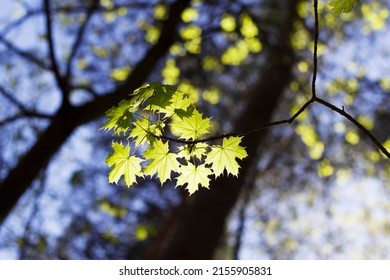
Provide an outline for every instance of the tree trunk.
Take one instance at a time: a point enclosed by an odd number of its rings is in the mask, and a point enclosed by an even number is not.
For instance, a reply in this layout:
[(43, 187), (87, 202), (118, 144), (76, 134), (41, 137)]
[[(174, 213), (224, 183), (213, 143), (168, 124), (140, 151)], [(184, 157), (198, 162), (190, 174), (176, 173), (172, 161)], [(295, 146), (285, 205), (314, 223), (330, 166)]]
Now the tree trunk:
[[(256, 164), (258, 146), (265, 135), (265, 130), (247, 135), (242, 139), (249, 156), (242, 162), (239, 178), (223, 177), (213, 182), (209, 190), (203, 189), (194, 194), (195, 198), (182, 210), (178, 223), (172, 231), (170, 237), (165, 246), (160, 246), (158, 251), (151, 255), (146, 256), (146, 258), (165, 259), (209, 259), (213, 257), (214, 252), (223, 233), (227, 218), (238, 198), (250, 166)], [(262, 124), (270, 122), (273, 113), (277, 107), (279, 99), (290, 80), (293, 61), (293, 52), (289, 43), (294, 21), (296, 17), (296, 5), (298, 1), (287, 1), (288, 12), (280, 29), (277, 46), (272, 49), (268, 59), (269, 68), (261, 76), (258, 82), (249, 95), (246, 108), (235, 124), (235, 131), (244, 131)], [(151, 245), (156, 249), (156, 244)]]

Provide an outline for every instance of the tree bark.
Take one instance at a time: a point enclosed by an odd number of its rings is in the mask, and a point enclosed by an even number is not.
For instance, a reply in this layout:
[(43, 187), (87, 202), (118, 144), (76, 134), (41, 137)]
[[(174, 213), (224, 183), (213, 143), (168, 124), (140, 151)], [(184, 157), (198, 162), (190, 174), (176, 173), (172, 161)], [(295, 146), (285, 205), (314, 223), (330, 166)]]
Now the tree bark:
[[(145, 258), (166, 259), (211, 259), (223, 233), (227, 218), (238, 198), (251, 165), (256, 164), (258, 147), (267, 132), (263, 130), (243, 137), (243, 144), (246, 148), (248, 156), (241, 164), (241, 170), (238, 178), (224, 177), (218, 179), (211, 184), (210, 190), (203, 189), (194, 194), (195, 198), (181, 213), (180, 221), (172, 231), (165, 247), (160, 246), (160, 250), (153, 255), (149, 255)], [(281, 25), (277, 45), (272, 49), (268, 59), (269, 67), (261, 76), (257, 84), (253, 89), (249, 96), (246, 109), (235, 123), (234, 131), (244, 131), (255, 127), (260, 124), (270, 122), (273, 113), (277, 107), (278, 101), (290, 80), (293, 61), (293, 51), (289, 43), (294, 21), (296, 17), (296, 5), (298, 0), (288, 1), (288, 14)]]
[(20, 198), (30, 186), (40, 171), (47, 166), (51, 159), (77, 127), (95, 119), (100, 116), (111, 107), (115, 105), (121, 100), (127, 98), (133, 91), (144, 83), (147, 77), (155, 66), (158, 60), (166, 54), (172, 44), (175, 40), (177, 26), (181, 19), (182, 12), (189, 4), (191, 0), (178, 0), (171, 5), (169, 17), (164, 24), (159, 40), (148, 52), (145, 57), (137, 66), (127, 81), (121, 86), (112, 92), (97, 98), (89, 103), (79, 107), (71, 107), (66, 101), (52, 121), (46, 130), (41, 134), (36, 142), (28, 152), (21, 158), (16, 166), (10, 170), (7, 176), (0, 185), (0, 226)]

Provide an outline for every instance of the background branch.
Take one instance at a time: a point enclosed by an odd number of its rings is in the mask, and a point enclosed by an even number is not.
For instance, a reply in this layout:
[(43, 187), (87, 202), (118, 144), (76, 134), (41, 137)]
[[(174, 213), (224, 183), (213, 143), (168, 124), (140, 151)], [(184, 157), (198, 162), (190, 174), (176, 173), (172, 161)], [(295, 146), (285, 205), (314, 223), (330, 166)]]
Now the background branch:
[(47, 65), (42, 61), (38, 58), (34, 56), (31, 52), (29, 52), (22, 50), (15, 45), (11, 43), (5, 38), (1, 35), (0, 36), (0, 42), (6, 46), (7, 48), (21, 57), (38, 66), (43, 69), (48, 71), (52, 71), (53, 70), (52, 67)]
[(66, 79), (69, 83), (69, 80), (72, 75), (72, 63), (77, 52), (82, 42), (83, 37), (89, 21), (91, 18), (98, 5), (98, 1), (93, 1), (91, 6), (89, 7), (87, 11), (85, 20), (80, 26), (74, 42), (71, 49), (70, 55), (68, 59), (66, 68), (65, 81)]
[(27, 117), (35, 117), (48, 119), (52, 118), (52, 116), (45, 114), (34, 112), (27, 108), (20, 102), (10, 93), (2, 86), (0, 84), (0, 94), (10, 101), (12, 103), (19, 109), (20, 113), (0, 121), (0, 126), (1, 126), (16, 120), (19, 119)]
[(51, 14), (50, 4), (50, 0), (43, 0), (44, 2), (44, 7), (46, 23), (47, 40), (48, 44), (49, 56), (51, 63), (53, 72), (58, 86), (62, 93), (64, 98), (63, 102), (67, 103), (68, 102), (67, 98), (69, 93), (69, 91), (67, 87), (67, 84), (61, 74), (59, 69), (58, 64), (55, 53), (54, 41), (53, 34), (53, 29), (52, 25), (53, 21)]

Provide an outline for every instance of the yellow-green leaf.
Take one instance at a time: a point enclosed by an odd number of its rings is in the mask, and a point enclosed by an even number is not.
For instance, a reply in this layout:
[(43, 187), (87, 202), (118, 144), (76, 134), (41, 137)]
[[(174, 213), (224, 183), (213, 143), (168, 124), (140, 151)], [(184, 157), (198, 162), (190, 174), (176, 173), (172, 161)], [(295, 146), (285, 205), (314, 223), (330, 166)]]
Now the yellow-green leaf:
[(143, 119), (135, 121), (134, 124), (135, 126), (131, 131), (129, 138), (134, 138), (135, 140), (135, 146), (138, 147), (143, 144), (148, 140), (147, 135), (148, 137), (148, 132), (150, 124), (148, 119)]
[(236, 28), (236, 20), (234, 16), (228, 14), (224, 14), (222, 17), (220, 24), (222, 29), (227, 32), (233, 32)]
[(245, 158), (248, 155), (244, 148), (240, 146), (241, 141), (242, 137), (230, 137), (228, 138), (224, 138), (221, 146), (218, 145), (212, 146), (211, 150), (208, 155), (206, 161), (207, 164), (212, 164), (212, 168), (216, 177), (221, 176), (226, 168), (228, 175), (229, 173), (234, 176), (238, 176), (239, 165), (236, 160), (236, 158), (241, 159)]
[(177, 186), (183, 186), (187, 184), (186, 189), (189, 191), (190, 195), (197, 191), (200, 185), (202, 187), (209, 188), (210, 179), (208, 176), (212, 174), (212, 171), (204, 165), (200, 165), (196, 166), (189, 162), (188, 165), (184, 165), (178, 170), (180, 174), (177, 178)]
[(175, 120), (171, 126), (171, 131), (176, 135), (187, 140), (192, 139), (194, 140), (197, 139), (205, 134), (209, 133), (210, 123), (210, 118), (203, 118), (201, 113), (200, 113), (195, 109), (190, 117), (184, 117), (183, 119), (179, 118), (175, 118)]
[(129, 129), (130, 125), (130, 123), (133, 119), (133, 113), (136, 109), (134, 104), (129, 100), (122, 100), (115, 108), (115, 106), (111, 108), (105, 113), (108, 118), (109, 118), (102, 128), (103, 129), (107, 131), (113, 129), (115, 133), (119, 134), (120, 132), (124, 132), (124, 133)]
[(123, 81), (127, 79), (131, 71), (131, 69), (129, 66), (125, 66), (125, 67), (116, 68), (111, 71), (110, 76), (114, 81), (118, 81), (119, 82)]
[(168, 118), (169, 117), (176, 114), (179, 110), (184, 111), (188, 110), (187, 109), (191, 104), (192, 103), (190, 99), (184, 95), (184, 93), (180, 91), (176, 91), (170, 100), (170, 104), (164, 108), (161, 108), (160, 111), (167, 114)]
[(113, 153), (110, 153), (106, 159), (106, 164), (113, 167), (109, 173), (108, 179), (110, 183), (118, 183), (119, 179), (123, 176), (125, 182), (128, 187), (136, 182), (136, 176), (142, 176), (140, 163), (143, 161), (141, 158), (134, 156), (130, 156), (130, 146), (125, 144), (125, 146), (120, 143), (113, 142), (112, 147), (114, 151)]
[(160, 140), (155, 140), (153, 147), (151, 147), (145, 151), (144, 156), (147, 160), (151, 159), (151, 161), (146, 167), (143, 174), (152, 176), (157, 173), (157, 175), (160, 180), (161, 184), (170, 179), (172, 171), (177, 171), (179, 164), (176, 159), (177, 155), (169, 152), (168, 142), (164, 143)]
[(193, 145), (189, 145), (183, 146), (183, 147), (178, 154), (178, 157), (181, 158), (185, 158), (189, 160), (193, 157), (195, 156), (196, 158), (201, 159), (203, 155), (207, 154), (206, 153), (206, 149), (210, 146), (208, 144), (204, 143), (198, 143)]
[(333, 14), (339, 14), (343, 12), (346, 13), (352, 11), (353, 5), (359, 3), (359, 0), (330, 0), (329, 3), (330, 9)]

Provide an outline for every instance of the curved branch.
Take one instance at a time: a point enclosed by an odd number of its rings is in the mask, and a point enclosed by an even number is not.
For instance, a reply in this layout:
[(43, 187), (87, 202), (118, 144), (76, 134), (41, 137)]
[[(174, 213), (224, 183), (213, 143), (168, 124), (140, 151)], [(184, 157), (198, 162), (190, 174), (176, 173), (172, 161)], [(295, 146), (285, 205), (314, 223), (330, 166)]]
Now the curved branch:
[(390, 153), (373, 134), (358, 121), (344, 110), (344, 107), (341, 109), (330, 103), (320, 98), (316, 98), (315, 101), (334, 111), (335, 111), (347, 119), (351, 122), (360, 130), (366, 135), (370, 138), (370, 139), (382, 152), (386, 157), (390, 159)]

